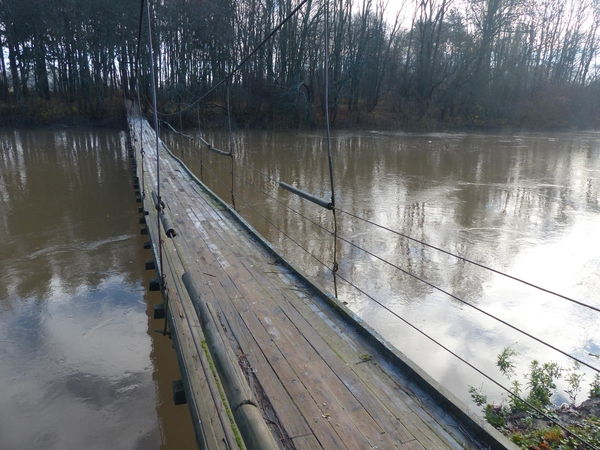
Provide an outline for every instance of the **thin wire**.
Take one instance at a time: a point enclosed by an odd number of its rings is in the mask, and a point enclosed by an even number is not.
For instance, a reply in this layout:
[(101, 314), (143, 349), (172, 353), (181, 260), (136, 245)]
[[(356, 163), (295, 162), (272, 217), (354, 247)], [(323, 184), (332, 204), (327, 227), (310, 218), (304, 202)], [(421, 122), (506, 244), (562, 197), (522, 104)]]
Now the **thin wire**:
[(241, 162), (245, 165), (262, 175), (264, 177), (273, 182), (278, 184), (279, 182), (279, 180), (277, 180), (269, 175), (265, 173), (248, 163), (242, 160)]
[[(407, 239), (432, 249), (448, 255), (468, 263), (521, 283), (541, 291), (558, 297), (581, 306), (595, 311), (600, 313), (600, 308), (587, 304), (564, 295), (550, 290), (537, 285), (488, 266), (453, 253), (400, 232), (374, 222), (342, 209), (336, 206), (335, 210), (359, 220)], [(250, 164), (246, 162), (242, 161), (242, 163), (271, 181), (278, 183), (279, 181)]]
[(276, 202), (278, 203), (292, 212), (293, 212), (312, 224), (331, 235), (333, 235), (333, 232), (327, 228), (298, 211), (276, 198), (252, 183), (245, 178), (236, 175), (236, 177), (242, 181)]
[[(599, 369), (538, 338), (520, 329), (474, 305), (420, 277), (410, 272), (366, 249), (350, 241), (342, 236), (336, 236), (342, 241), (364, 252), (403, 273), (462, 303), (495, 320), (534, 340), (595, 371), (600, 371)], [(236, 175), (238, 179), (251, 186), (268, 197), (317, 226), (323, 230), (331, 234), (332, 232), (289, 206), (284, 204), (243, 177)], [(212, 161), (222, 169), (227, 170), (226, 168), (210, 155)], [(211, 171), (212, 175), (227, 188), (226, 183), (218, 177), (215, 173)], [(256, 169), (253, 169), (271, 179), (273, 179)], [(265, 218), (253, 208), (252, 209), (263, 218)], [(299, 243), (298, 245), (304, 249)], [(247, 164), (249, 167), (253, 166)]]
[(329, 42), (328, 29), (329, 15), (328, 0), (324, 0), (324, 6), (325, 15), (324, 26), (324, 86), (326, 134), (327, 150), (331, 190), (331, 202), (334, 227), (333, 238), (333, 272), (334, 294), (337, 299), (338, 295), (337, 282), (336, 275), (339, 267), (337, 260), (337, 221), (335, 207), (335, 194), (334, 183), (333, 166), (331, 152), (330, 123), (329, 122)]
[[(476, 367), (424, 332), (402, 317), (397, 313), (342, 276), (338, 275), (340, 279), (393, 315), (421, 334), (490, 381), (514, 397), (520, 400), (530, 408), (542, 415), (569, 434), (578, 440), (591, 448), (596, 448), (584, 439), (567, 429), (543, 411), (537, 408), (508, 389), (496, 381)], [(597, 369), (526, 333), (518, 329), (453, 295), (391, 263), (345, 239), (341, 236), (340, 239), (382, 261), (394, 267), (404, 273), (411, 276), (465, 304), (470, 306), (494, 319), (499, 321), (535, 340), (565, 355), (594, 370), (599, 371)], [(240, 197), (243, 202), (258, 215), (289, 239), (328, 270), (332, 271), (332, 269), (314, 255), (257, 210), (248, 202), (244, 198)], [(209, 169), (206, 169), (219, 181), (226, 187), (228, 185)], [(223, 167), (218, 161), (216, 164)]]
[(399, 319), (407, 325), (462, 362), (512, 396), (525, 404), (533, 410), (540, 414), (583, 443), (593, 449), (598, 449), (581, 437), (569, 430), (543, 411), (537, 408), (530, 403), (520, 397), (475, 366), (426, 333), (388, 307), (342, 276), (338, 275), (340, 279), (383, 308)]
[(145, 188), (146, 185), (145, 180), (145, 152), (143, 146), (143, 122), (141, 108), (140, 97), (139, 80), (136, 80), (136, 90), (138, 102), (138, 107), (140, 126), (140, 149), (141, 161), (142, 189), (141, 191), (142, 195), (142, 199), (146, 197)]
[[(141, 36), (143, 24), (143, 17), (145, 0), (141, 0), (140, 13), (138, 32), (138, 37), (136, 53), (136, 68), (135, 81), (138, 88), (138, 104), (139, 102), (139, 82), (138, 84), (139, 78), (140, 58)], [(140, 106), (141, 109), (141, 103)]]
[[(202, 156), (203, 154), (202, 149), (202, 145), (199, 139), (197, 140), (200, 153), (200, 180), (203, 181), (203, 160)], [(200, 116), (200, 112), (199, 108), (197, 108), (197, 113), (198, 129), (198, 133), (199, 137), (201, 135)]]
[[(497, 317), (474, 305), (420, 277), (406, 270), (391, 262), (386, 260), (374, 253), (358, 245), (343, 237), (338, 235), (340, 240), (362, 251), (405, 274), (462, 303), (495, 320), (534, 340), (551, 349), (595, 371), (600, 371), (599, 369), (575, 357), (545, 341), (544, 341)], [(245, 183), (253, 187), (264, 194), (273, 199), (295, 213), (327, 232), (333, 233), (294, 209), (284, 204), (242, 177), (235, 175)], [(214, 159), (211, 154), (211, 159), (222, 168), (226, 170), (224, 166)], [(211, 172), (225, 187), (227, 185), (213, 172)]]
[[(160, 234), (161, 225), (160, 222), (160, 215), (162, 211), (161, 207), (162, 203), (160, 187), (160, 167), (159, 144), (159, 125), (157, 113), (156, 84), (154, 70), (154, 61), (152, 43), (150, 5), (149, 0), (146, 3), (147, 28), (148, 38), (148, 48), (150, 60), (149, 64), (152, 87), (153, 115), (155, 128), (156, 156), (156, 164), (157, 178), (156, 182), (157, 186), (157, 228), (159, 231), (158, 237), (159, 257), (159, 271), (161, 278), (162, 287), (164, 288), (165, 278), (163, 267), (162, 240)], [(165, 322), (165, 332), (166, 330), (166, 320)]]
[(227, 108), (229, 140), (229, 145), (230, 147), (229, 152), (231, 160), (231, 196), (232, 206), (235, 211), (234, 181), (234, 159), (233, 146), (232, 127), (231, 122), (230, 99), (230, 90), (229, 83), (227, 83), (226, 92), (226, 100)]
[(598, 312), (600, 312), (600, 308), (593, 306), (571, 298), (534, 284), (506, 273), (477, 262), (455, 254), (451, 252), (435, 246), (397, 231), (371, 221), (336, 207), (336, 208), (340, 213), (345, 214), (369, 224), (397, 235), (448, 255), (463, 261), (474, 265), (531, 287), (571, 302)]
[(340, 236), (339, 239), (383, 262), (389, 265), (399, 271), (409, 276), (414, 278), (432, 288), (468, 306), (516, 331), (538, 342), (591, 369), (600, 373), (600, 369), (595, 367), (540, 339), (499, 318), (445, 290), (422, 278), (402, 268), (397, 265), (386, 260), (370, 251), (363, 248)]
[[(213, 171), (207, 166), (206, 169), (212, 176), (228, 190), (229, 190), (230, 186), (224, 181)], [(215, 164), (217, 164), (225, 170), (227, 170), (227, 168), (226, 168), (220, 164), (215, 162)], [(212, 155), (209, 154), (209, 156), (212, 161)]]
[(307, 0), (302, 0), (291, 13), (270, 32), (257, 47), (238, 64), (228, 75), (198, 99), (181, 110), (174, 113), (159, 113), (163, 116), (170, 116), (182, 113), (196, 105), (223, 84), (230, 80), (233, 76), (262, 46), (266, 44), (270, 38), (290, 20), (300, 9), (303, 6), (309, 1)]

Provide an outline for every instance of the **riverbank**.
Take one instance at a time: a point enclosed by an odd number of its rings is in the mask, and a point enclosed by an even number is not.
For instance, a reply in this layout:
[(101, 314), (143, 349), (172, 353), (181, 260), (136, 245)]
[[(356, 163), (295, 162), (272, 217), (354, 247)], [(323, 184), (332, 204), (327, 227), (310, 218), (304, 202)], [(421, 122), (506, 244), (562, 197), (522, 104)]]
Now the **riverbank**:
[[(331, 109), (330, 118), (332, 128), (339, 129), (421, 132), (516, 131), (580, 131), (600, 128), (600, 118), (579, 122), (572, 120), (566, 115), (532, 115), (526, 111), (511, 117), (486, 118), (482, 115), (463, 116), (457, 115), (440, 118), (439, 114), (415, 115), (408, 104), (404, 112), (389, 107), (383, 102), (371, 111), (350, 111), (344, 107)], [(122, 94), (118, 92), (97, 101), (94, 107), (76, 101), (70, 102), (54, 98), (48, 100), (35, 97), (0, 103), (0, 126), (48, 127), (53, 126), (92, 126), (119, 128), (123, 127), (124, 115)], [(231, 107), (232, 129), (292, 130), (303, 129), (323, 129), (325, 125), (324, 113), (317, 104), (302, 110), (282, 110), (275, 104), (266, 103), (257, 108), (242, 105)], [(187, 109), (183, 106), (159, 105), (159, 110), (168, 114), (166, 118), (174, 128), (196, 128), (200, 125), (203, 130), (225, 130), (229, 127), (226, 105), (208, 102), (199, 108)], [(151, 117), (150, 111), (146, 111), (146, 116)]]
[(0, 102), (0, 126), (7, 127), (38, 127), (63, 126), (67, 127), (82, 126), (92, 126), (112, 128), (123, 128), (124, 120), (123, 101), (121, 97), (109, 97), (103, 100), (101, 107), (95, 110), (81, 108), (78, 102), (68, 102), (57, 99), (48, 100), (33, 97), (11, 102)]
[(583, 442), (574, 436), (569, 436), (567, 432), (556, 425), (558, 423), (575, 435), (594, 446), (600, 445), (600, 398), (589, 398), (578, 406), (570, 406), (564, 405), (554, 410), (553, 418), (554, 422), (548, 419), (538, 417), (527, 412), (520, 412), (514, 413), (507, 417), (505, 425), (497, 428), (513, 442), (523, 449), (541, 450), (560, 449), (577, 449), (582, 448)]

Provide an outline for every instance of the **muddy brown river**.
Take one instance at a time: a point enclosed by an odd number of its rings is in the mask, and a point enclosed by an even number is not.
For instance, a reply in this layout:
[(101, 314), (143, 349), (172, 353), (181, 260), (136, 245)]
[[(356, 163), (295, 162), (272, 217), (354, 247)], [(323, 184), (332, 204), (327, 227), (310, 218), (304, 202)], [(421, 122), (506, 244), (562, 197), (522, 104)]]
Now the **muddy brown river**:
[[(415, 134), (336, 131), (332, 143), (338, 213), (338, 296), (372, 327), (474, 409), (468, 394), (468, 384), (482, 387), (496, 401), (503, 395), (494, 385), (433, 341), (438, 342), (495, 379), (509, 385), (495, 367), (495, 356), (507, 345), (518, 351), (516, 377), (522, 377), (532, 359), (557, 361), (566, 368), (572, 365), (567, 357), (478, 311), (472, 305), (597, 367), (600, 350), (599, 313), (524, 285), (371, 224), (377, 224), (593, 306), (600, 308), (600, 133), (513, 134)], [(180, 378), (170, 340), (152, 331), (163, 325), (149, 316), (160, 295), (146, 290), (153, 273), (144, 270), (144, 261), (152, 255), (144, 249), (123, 132), (91, 129), (1, 129), (0, 144), (0, 448), (8, 450), (30, 448), (61, 449), (194, 449), (194, 438), (187, 407), (172, 405), (171, 381)], [(333, 293), (333, 226), (332, 213), (278, 187), (280, 180), (329, 201), (330, 189), (324, 136), (320, 132), (274, 133), (255, 131), (234, 133), (233, 191), (236, 209), (296, 266)], [(164, 139), (195, 173), (225, 199), (231, 202), (231, 159), (201, 150), (196, 143), (171, 134)], [(230, 149), (227, 133), (208, 132), (203, 137), (220, 149)], [(581, 369), (586, 374), (580, 399), (585, 398), (593, 371)], [(564, 383), (559, 386), (555, 402), (567, 401)]]
[(43, 449), (194, 449), (195, 443), (187, 406), (173, 406), (171, 383), (180, 377), (170, 339), (149, 330), (162, 327), (161, 322), (148, 319), (152, 304), (160, 302), (159, 294), (145, 290), (153, 273), (144, 271), (145, 258), (152, 258), (148, 250), (143, 250), (144, 237), (140, 235), (131, 171), (124, 144), (125, 134), (112, 130), (84, 129), (52, 130), (27, 130), (5, 129), (0, 131), (0, 446), (4, 450)]

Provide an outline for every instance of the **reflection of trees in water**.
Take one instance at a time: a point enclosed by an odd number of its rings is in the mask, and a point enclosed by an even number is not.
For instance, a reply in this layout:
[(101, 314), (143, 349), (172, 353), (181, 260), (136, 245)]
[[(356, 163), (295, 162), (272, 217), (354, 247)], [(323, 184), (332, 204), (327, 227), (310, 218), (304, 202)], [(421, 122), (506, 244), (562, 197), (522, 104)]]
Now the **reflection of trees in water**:
[[(3, 150), (0, 154), (0, 170), (3, 182), (2, 208), (4, 212), (0, 232), (5, 238), (2, 248), (3, 256), (0, 260), (2, 272), (11, 274), (10, 283), (0, 283), (0, 296), (6, 299), (8, 286), (21, 298), (48, 298), (53, 280), (61, 280), (63, 289), (76, 289), (79, 285), (97, 286), (114, 266), (128, 259), (126, 245), (100, 246), (96, 248), (85, 248), (86, 244), (120, 237), (124, 230), (131, 229), (131, 218), (122, 212), (132, 208), (128, 204), (129, 197), (122, 195), (124, 190), (130, 188), (129, 180), (120, 177), (128, 163), (123, 137), (118, 132), (101, 130), (33, 131), (7, 130), (0, 135)], [(100, 251), (106, 255), (103, 259), (95, 257)]]

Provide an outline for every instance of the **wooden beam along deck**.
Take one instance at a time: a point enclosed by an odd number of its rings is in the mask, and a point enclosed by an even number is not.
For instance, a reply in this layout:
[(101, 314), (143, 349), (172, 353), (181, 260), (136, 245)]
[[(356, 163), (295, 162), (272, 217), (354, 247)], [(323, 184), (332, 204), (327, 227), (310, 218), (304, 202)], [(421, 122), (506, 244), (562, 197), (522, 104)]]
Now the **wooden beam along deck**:
[(363, 323), (341, 303), (322, 292), (281, 260), (250, 226), (195, 178), (180, 161), (160, 146), (160, 189), (167, 217), (178, 235), (170, 239), (159, 224), (151, 193), (157, 190), (155, 134), (134, 104), (127, 106), (131, 143), (136, 156), (138, 177), (145, 196), (143, 202), (154, 253), (158, 263), (158, 239), (163, 241), (162, 254), (169, 327), (177, 354), (199, 448), (218, 449), (414, 449), (515, 448), (502, 435), (478, 418)]

